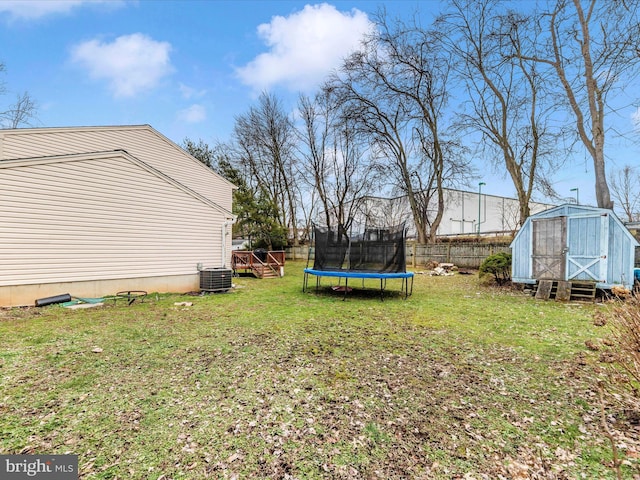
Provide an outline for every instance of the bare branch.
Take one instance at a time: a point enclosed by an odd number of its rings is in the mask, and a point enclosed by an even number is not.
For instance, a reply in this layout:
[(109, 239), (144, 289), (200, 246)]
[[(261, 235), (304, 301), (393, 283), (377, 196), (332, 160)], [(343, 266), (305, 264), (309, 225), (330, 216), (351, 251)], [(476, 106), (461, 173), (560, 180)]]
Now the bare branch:
[(378, 158), (378, 167), (392, 182), (393, 188), (407, 198), (420, 242), (433, 241), (444, 211), (443, 186), (457, 175), (469, 174), (469, 165), (460, 158), (461, 147), (444, 121), (450, 89), (450, 60), (441, 48), (438, 40), (440, 33), (434, 30), (426, 30), (417, 24), (407, 24), (400, 21), (391, 22), (382, 12), (377, 18), (377, 32), (365, 42), (363, 48), (345, 61), (340, 76), (336, 75), (330, 83), (346, 106), (345, 111), (356, 124), (362, 133), (370, 137), (373, 151)]
[[(36, 118), (37, 106), (35, 102), (28, 92), (16, 95), (16, 102), (8, 107), (6, 111), (0, 111), (0, 128), (16, 128), (20, 126), (31, 126), (30, 121)], [(7, 93), (6, 85), (0, 81), (0, 96)], [(0, 62), (0, 73), (5, 71), (5, 65)]]
[(298, 241), (297, 228), (297, 200), (295, 184), (297, 176), (297, 159), (295, 155), (295, 141), (296, 137), (292, 121), (284, 111), (281, 103), (277, 97), (263, 92), (258, 101), (258, 105), (250, 108), (248, 113), (238, 116), (234, 128), (234, 136), (241, 153), (240, 158), (241, 167), (247, 170), (249, 181), (254, 182), (258, 190), (268, 195), (270, 201), (277, 206), (280, 226), (287, 229), (290, 239), (295, 245)]
[(618, 209), (629, 222), (640, 220), (640, 172), (637, 167), (633, 167), (629, 165), (625, 165), (622, 169), (611, 173), (611, 190), (612, 196), (616, 203)]
[(548, 80), (546, 74), (530, 58), (535, 50), (536, 35), (535, 24), (527, 17), (515, 11), (506, 11), (494, 0), (473, 1), (469, 0), (453, 0), (453, 12), (442, 17), (440, 21), (447, 26), (446, 44), (457, 60), (457, 73), (466, 86), (468, 97), (467, 104), (470, 108), (460, 116), (462, 125), (469, 131), (482, 133), (482, 147), (490, 156), (499, 159), (498, 164), (507, 171), (514, 185), (520, 206), (519, 224), (523, 223), (530, 213), (529, 206), (535, 189), (541, 190), (550, 184), (545, 178), (554, 167), (553, 145), (558, 133), (550, 127), (553, 104), (548, 95)]
[(548, 34), (546, 46), (535, 54), (526, 57), (539, 63), (552, 66), (567, 105), (575, 120), (575, 129), (581, 142), (593, 160), (595, 179), (595, 190), (598, 207), (613, 208), (605, 167), (605, 150), (607, 126), (606, 115), (611, 109), (609, 97), (615, 90), (637, 78), (640, 65), (637, 49), (637, 39), (640, 35), (640, 24), (637, 20), (640, 4), (638, 0), (603, 2), (596, 0), (556, 0), (551, 10), (541, 15), (540, 19)]

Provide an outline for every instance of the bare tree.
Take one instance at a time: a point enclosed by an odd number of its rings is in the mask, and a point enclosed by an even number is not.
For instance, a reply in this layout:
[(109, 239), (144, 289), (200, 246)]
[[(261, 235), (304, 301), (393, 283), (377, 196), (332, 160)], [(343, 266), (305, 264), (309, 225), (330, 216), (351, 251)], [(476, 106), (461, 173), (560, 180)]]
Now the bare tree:
[[(0, 111), (0, 128), (16, 128), (23, 125), (30, 126), (31, 120), (35, 119), (37, 111), (37, 104), (27, 91), (23, 93), (16, 95), (16, 101), (7, 107), (5, 111)], [(7, 89), (4, 82), (0, 82), (0, 95), (7, 94)], [(5, 64), (0, 62), (0, 73), (5, 72)]]
[[(364, 224), (373, 224), (375, 219), (384, 218), (386, 222), (385, 226), (394, 226), (399, 225), (406, 220), (406, 197), (383, 198), (370, 196), (365, 198), (363, 202), (359, 205), (359, 214), (364, 220)], [(410, 233), (415, 234), (415, 232), (411, 232), (411, 227), (407, 227)]]
[(364, 197), (372, 192), (376, 185), (376, 172), (363, 151), (352, 119), (344, 116), (333, 90), (327, 89), (317, 94), (313, 100), (305, 96), (301, 96), (299, 102), (299, 113), (302, 120), (301, 139), (306, 148), (304, 154), (306, 175), (303, 176), (314, 190), (321, 204), (326, 225), (338, 224), (348, 230), (361, 201)]
[(259, 98), (257, 105), (250, 108), (248, 113), (236, 117), (234, 135), (238, 149), (240, 167), (248, 171), (247, 180), (257, 186), (259, 190), (266, 193), (278, 209), (278, 221), (289, 233), (289, 238), (294, 244), (298, 244), (297, 223), (297, 202), (295, 185), (297, 170), (296, 147), (295, 143), (297, 138), (293, 124), (277, 97), (271, 94), (263, 93)]
[(499, 208), (502, 222), (502, 227), (504, 231), (509, 231), (512, 236), (514, 236), (521, 225), (520, 223), (521, 213), (519, 207), (515, 203), (509, 202), (503, 202)]
[(625, 165), (621, 170), (615, 171), (611, 177), (611, 190), (612, 196), (616, 203), (619, 211), (623, 213), (627, 221), (631, 222), (640, 220), (640, 173), (637, 167), (633, 167), (629, 165)]
[(408, 25), (398, 21), (391, 26), (383, 11), (377, 18), (378, 30), (364, 42), (362, 49), (352, 55), (345, 61), (340, 75), (335, 75), (326, 88), (336, 89), (351, 119), (356, 121), (361, 131), (370, 137), (373, 151), (380, 161), (379, 166), (393, 182), (396, 189), (407, 197), (419, 241), (423, 243), (434, 240), (444, 209), (443, 186), (452, 175), (469, 169), (457, 156), (458, 143), (452, 138), (447, 136), (442, 125), (448, 98), (449, 58), (442, 57), (437, 35), (416, 25)]
[(551, 10), (541, 15), (541, 23), (548, 32), (546, 49), (538, 55), (524, 57), (551, 66), (556, 75), (569, 108), (574, 118), (578, 137), (593, 159), (597, 205), (602, 208), (613, 208), (606, 176), (605, 159), (605, 140), (607, 131), (606, 114), (613, 107), (610, 103), (611, 94), (620, 86), (627, 85), (637, 77), (640, 57), (638, 53), (638, 39), (640, 35), (640, 23), (638, 19), (640, 4), (638, 0), (605, 1), (595, 0), (555, 0)]
[(182, 145), (185, 150), (204, 164), (235, 185), (232, 209), (236, 216), (236, 220), (233, 225), (233, 234), (244, 238), (248, 238), (251, 244), (269, 249), (285, 247), (287, 240), (287, 230), (280, 224), (278, 207), (273, 201), (269, 193), (264, 191), (261, 186), (254, 182), (250, 186), (251, 174), (246, 178), (247, 169), (242, 167), (242, 156), (237, 146), (226, 142), (216, 142), (212, 147), (200, 139), (196, 142), (186, 137)]
[(551, 142), (554, 136), (549, 128), (550, 102), (545, 103), (545, 78), (539, 70), (535, 61), (523, 59), (525, 52), (530, 52), (535, 46), (536, 33), (532, 28), (536, 24), (515, 11), (505, 11), (498, 0), (452, 0), (453, 11), (440, 19), (447, 33), (447, 44), (458, 60), (458, 72), (466, 86), (468, 112), (461, 114), (461, 123), (467, 130), (481, 133), (484, 152), (497, 161), (508, 173), (515, 188), (519, 206), (518, 224), (522, 225), (530, 213), (529, 205), (536, 188), (543, 189), (550, 184), (546, 179), (547, 171), (552, 169)]

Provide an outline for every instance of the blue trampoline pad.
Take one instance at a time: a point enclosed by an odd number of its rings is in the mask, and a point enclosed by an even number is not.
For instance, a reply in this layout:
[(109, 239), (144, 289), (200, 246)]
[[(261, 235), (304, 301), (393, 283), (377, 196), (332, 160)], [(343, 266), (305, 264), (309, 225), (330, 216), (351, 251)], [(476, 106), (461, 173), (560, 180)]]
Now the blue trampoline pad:
[[(405, 299), (412, 294), (414, 272), (390, 272), (386, 273), (382, 272), (360, 271), (354, 270), (320, 270), (309, 268), (304, 268), (304, 274), (303, 291), (307, 291), (308, 281), (308, 275), (313, 275), (317, 277), (316, 284), (316, 292), (319, 287), (320, 277), (336, 277), (345, 279), (345, 287), (344, 291), (345, 295), (349, 291), (348, 282), (348, 278), (367, 279), (371, 279), (380, 280), (380, 297), (382, 301), (387, 279), (402, 279), (402, 290)], [(411, 281), (411, 285), (409, 285), (409, 278)]]
[(317, 270), (309, 268), (305, 268), (304, 273), (319, 276), (341, 277), (346, 278), (380, 279), (403, 278), (409, 278), (414, 276), (414, 272), (392, 272), (388, 273), (376, 272), (362, 272), (350, 270), (330, 271), (332, 270)]

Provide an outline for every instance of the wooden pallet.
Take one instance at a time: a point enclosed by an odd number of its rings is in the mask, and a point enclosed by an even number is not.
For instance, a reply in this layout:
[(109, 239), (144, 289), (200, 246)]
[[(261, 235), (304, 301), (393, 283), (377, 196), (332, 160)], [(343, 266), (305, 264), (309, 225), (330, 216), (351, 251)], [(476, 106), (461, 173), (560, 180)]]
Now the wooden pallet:
[(533, 295), (539, 299), (555, 299), (559, 301), (578, 300), (594, 301), (596, 293), (596, 282), (576, 281), (542, 280), (538, 280), (533, 289)]

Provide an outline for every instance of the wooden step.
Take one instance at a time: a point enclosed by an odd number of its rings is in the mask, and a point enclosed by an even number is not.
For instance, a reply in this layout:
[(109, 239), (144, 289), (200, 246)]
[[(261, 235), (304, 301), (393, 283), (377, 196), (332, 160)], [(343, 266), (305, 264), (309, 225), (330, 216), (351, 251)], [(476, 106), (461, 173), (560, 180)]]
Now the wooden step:
[(595, 299), (596, 291), (596, 286), (595, 282), (573, 281), (571, 284), (571, 299), (593, 300)]
[(265, 278), (278, 278), (280, 275), (275, 271), (267, 266), (262, 266), (258, 267), (254, 266), (252, 270), (255, 276), (262, 279)]
[[(553, 286), (554, 286), (554, 282), (549, 280), (539, 280), (534, 288), (535, 298), (540, 299), (547, 299), (551, 298)], [(555, 298), (555, 292), (553, 292), (554, 296)]]
[(555, 299), (559, 301), (576, 300), (587, 300), (594, 301), (596, 293), (596, 286), (595, 282), (581, 281), (542, 280), (541, 280), (535, 283), (533, 290), (533, 295), (539, 299)]

